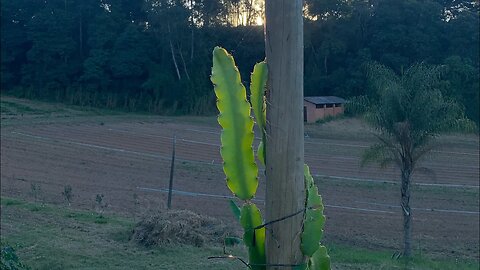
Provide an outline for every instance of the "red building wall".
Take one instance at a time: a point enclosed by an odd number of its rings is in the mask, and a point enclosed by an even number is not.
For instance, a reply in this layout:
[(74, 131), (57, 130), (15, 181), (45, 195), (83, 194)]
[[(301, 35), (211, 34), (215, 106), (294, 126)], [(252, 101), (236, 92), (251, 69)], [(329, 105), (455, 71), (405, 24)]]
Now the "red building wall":
[(319, 120), (323, 119), (328, 116), (336, 116), (342, 114), (343, 114), (344, 110), (343, 106), (338, 107), (333, 104), (332, 103), (333, 107), (331, 107), (327, 108), (326, 105), (320, 105), (324, 107), (318, 108), (316, 108), (316, 104), (311, 103), (307, 101), (304, 101), (304, 112), (306, 112), (306, 122), (309, 123), (313, 123)]

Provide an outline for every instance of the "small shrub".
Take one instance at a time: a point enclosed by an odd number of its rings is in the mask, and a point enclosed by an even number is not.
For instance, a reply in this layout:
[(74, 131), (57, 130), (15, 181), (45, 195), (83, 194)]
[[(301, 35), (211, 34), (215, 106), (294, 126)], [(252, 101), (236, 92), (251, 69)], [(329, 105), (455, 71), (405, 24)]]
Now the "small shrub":
[(95, 211), (100, 215), (98, 216), (103, 217), (103, 214), (105, 210), (108, 206), (109, 205), (105, 202), (104, 197), (105, 197), (104, 194), (97, 194), (95, 198)]
[(64, 192), (63, 190), (62, 194), (65, 200), (68, 204), (69, 207), (71, 204), (71, 202), (73, 198), (72, 187), (69, 185), (68, 185), (64, 187)]
[(336, 120), (343, 119), (346, 117), (343, 115), (333, 116), (329, 115), (327, 116), (322, 119), (317, 120), (316, 123), (318, 124), (322, 124), (330, 122)]
[(104, 196), (103, 194), (97, 194), (95, 200), (95, 202), (98, 204), (96, 205), (101, 205), (103, 200)]
[(96, 217), (94, 221), (94, 223), (101, 224), (105, 224), (107, 223), (107, 219), (102, 215), (100, 215)]
[(1, 258), (0, 269), (5, 270), (20, 270), (24, 269), (25, 270), (30, 269), (29, 267), (20, 262), (20, 261), (16, 253), (14, 248), (8, 245), (3, 246), (2, 244), (1, 253)]
[(34, 201), (37, 202), (38, 202), (39, 196), (40, 198), (41, 189), (41, 185), (37, 183), (31, 183), (31, 193), (34, 198)]
[(138, 208), (139, 204), (140, 206), (140, 200), (138, 194), (134, 193), (133, 196), (134, 202), (134, 206), (132, 216), (133, 216), (133, 220), (135, 223), (135, 219), (138, 211), (137, 212)]

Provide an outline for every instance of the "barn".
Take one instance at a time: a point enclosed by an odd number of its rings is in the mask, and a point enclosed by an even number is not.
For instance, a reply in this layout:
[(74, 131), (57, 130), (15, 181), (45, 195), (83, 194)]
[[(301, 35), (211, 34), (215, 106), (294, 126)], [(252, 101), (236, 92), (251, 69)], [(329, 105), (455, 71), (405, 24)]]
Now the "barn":
[(338, 115), (343, 114), (344, 110), (345, 99), (339, 97), (333, 96), (313, 96), (311, 97), (304, 97), (304, 121), (308, 123), (312, 123), (330, 116), (333, 117)]

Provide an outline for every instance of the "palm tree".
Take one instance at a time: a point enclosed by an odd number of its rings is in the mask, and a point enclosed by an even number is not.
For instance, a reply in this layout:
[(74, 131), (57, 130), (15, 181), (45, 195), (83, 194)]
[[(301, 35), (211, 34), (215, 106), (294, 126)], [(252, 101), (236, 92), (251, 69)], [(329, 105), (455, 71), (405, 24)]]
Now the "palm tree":
[(440, 77), (444, 68), (440, 66), (430, 66), (423, 64), (415, 64), (399, 75), (390, 69), (378, 63), (367, 64), (367, 74), (371, 92), (369, 96), (354, 99), (349, 106), (361, 110), (368, 123), (378, 131), (376, 135), (378, 142), (365, 151), (362, 160), (362, 165), (371, 162), (377, 162), (383, 167), (393, 163), (397, 165), (401, 172), (401, 206), (403, 214), (404, 243), (403, 256), (410, 257), (411, 253), (412, 212), (410, 207), (411, 185), (411, 177), (417, 167), (418, 161), (435, 146), (435, 138), (442, 133), (451, 131), (474, 130), (476, 125), (465, 117), (463, 106), (444, 96), (437, 87), (441, 81)]

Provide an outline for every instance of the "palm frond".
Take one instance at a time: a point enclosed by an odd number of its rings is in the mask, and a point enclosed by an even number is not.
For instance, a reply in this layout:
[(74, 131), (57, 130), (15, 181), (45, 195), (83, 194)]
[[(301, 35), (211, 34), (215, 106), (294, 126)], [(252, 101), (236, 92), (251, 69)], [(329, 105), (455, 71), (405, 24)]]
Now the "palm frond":
[(386, 145), (382, 143), (378, 143), (373, 145), (364, 152), (361, 158), (361, 167), (363, 167), (371, 163), (377, 163), (383, 168), (387, 167), (389, 165), (397, 160), (397, 159), (390, 148)]
[(346, 114), (355, 116), (356, 115), (361, 115), (366, 113), (372, 105), (368, 97), (363, 95), (364, 96), (356, 96), (349, 99), (345, 105), (345, 112)]

